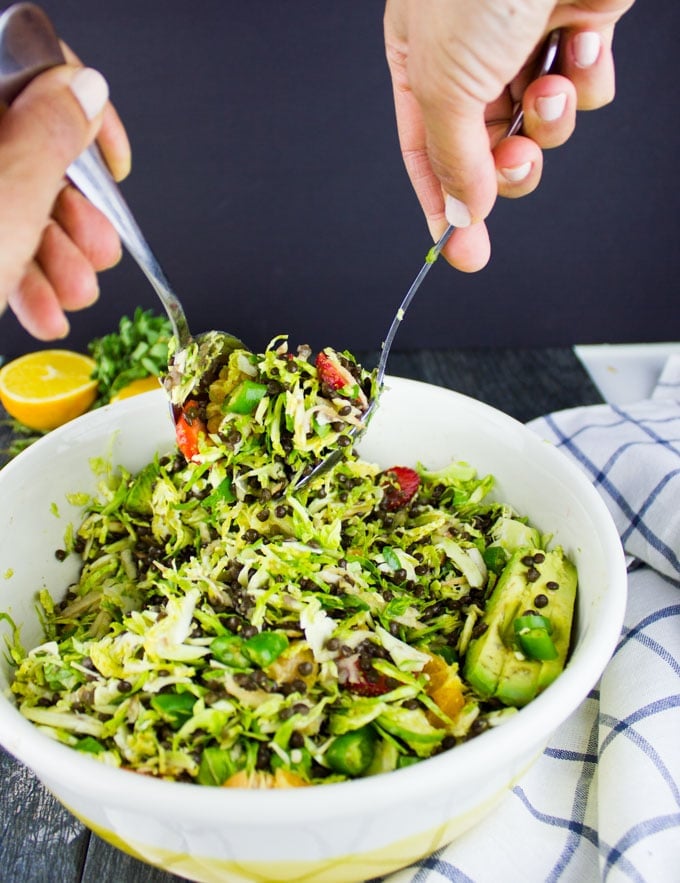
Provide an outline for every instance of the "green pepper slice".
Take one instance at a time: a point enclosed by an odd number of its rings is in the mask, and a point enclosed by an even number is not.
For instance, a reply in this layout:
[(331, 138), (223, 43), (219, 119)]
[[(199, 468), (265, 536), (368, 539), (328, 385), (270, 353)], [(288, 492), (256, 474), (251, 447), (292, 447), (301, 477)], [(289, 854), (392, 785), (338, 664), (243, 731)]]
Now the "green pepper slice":
[(228, 503), (235, 502), (237, 498), (233, 488), (232, 480), (230, 476), (226, 476), (206, 499), (206, 505), (211, 506), (220, 501)]
[(249, 638), (243, 642), (243, 652), (250, 661), (261, 668), (264, 668), (270, 665), (281, 655), (288, 646), (289, 642), (285, 634), (278, 632), (270, 632), (266, 631), (257, 634)]
[(265, 385), (249, 380), (243, 380), (236, 388), (229, 399), (227, 405), (227, 411), (244, 415), (251, 414), (256, 408), (262, 398), (266, 395), (267, 389)]
[(240, 637), (233, 635), (222, 635), (213, 639), (208, 647), (217, 661), (232, 668), (241, 669), (247, 669), (249, 666), (249, 661), (243, 653), (243, 641)]
[(349, 732), (337, 737), (328, 748), (325, 754), (326, 761), (333, 770), (339, 773), (350, 776), (358, 776), (367, 770), (371, 763), (375, 754), (376, 736), (371, 726), (365, 726), (359, 729)]
[(529, 658), (540, 661), (556, 659), (559, 654), (550, 635), (552, 631), (552, 624), (548, 618), (538, 614), (526, 614), (515, 619), (514, 624), (514, 629), (517, 642), (523, 653)]
[(516, 634), (527, 629), (543, 629), (550, 634), (552, 633), (552, 624), (549, 618), (539, 614), (533, 613), (528, 613), (519, 617), (514, 620), (514, 630)]

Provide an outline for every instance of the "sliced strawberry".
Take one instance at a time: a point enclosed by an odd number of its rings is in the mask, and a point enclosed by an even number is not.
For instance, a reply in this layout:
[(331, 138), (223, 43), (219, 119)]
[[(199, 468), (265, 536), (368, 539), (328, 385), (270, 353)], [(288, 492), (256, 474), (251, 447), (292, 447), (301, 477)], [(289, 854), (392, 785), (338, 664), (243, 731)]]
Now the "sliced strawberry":
[(342, 658), (337, 661), (339, 683), (351, 692), (364, 697), (373, 697), (389, 692), (392, 688), (386, 676), (374, 670), (372, 673), (373, 677), (369, 680), (359, 664), (359, 656), (356, 654), (347, 658)]
[(355, 384), (355, 380), (349, 372), (326, 352), (322, 351), (317, 354), (315, 365), (321, 382), (334, 391), (336, 391)]
[(355, 682), (350, 682), (345, 686), (353, 693), (365, 697), (371, 698), (389, 692), (392, 688), (389, 684), (387, 677), (381, 673), (375, 681), (364, 680)]
[(206, 425), (199, 415), (199, 404), (193, 400), (188, 400), (183, 406), (177, 418), (175, 427), (176, 439), (178, 447), (187, 460), (191, 460), (199, 451), (199, 438), (207, 433)]
[(417, 472), (410, 467), (394, 466), (382, 473), (386, 480), (382, 484), (384, 495), (384, 506), (387, 510), (392, 511), (402, 508), (409, 504), (419, 490), (420, 484), (420, 478)]
[(342, 364), (337, 355), (332, 351), (325, 350), (318, 353), (315, 364), (321, 385), (332, 393), (344, 391), (344, 397), (363, 412), (368, 408), (368, 401), (357, 380), (346, 366)]

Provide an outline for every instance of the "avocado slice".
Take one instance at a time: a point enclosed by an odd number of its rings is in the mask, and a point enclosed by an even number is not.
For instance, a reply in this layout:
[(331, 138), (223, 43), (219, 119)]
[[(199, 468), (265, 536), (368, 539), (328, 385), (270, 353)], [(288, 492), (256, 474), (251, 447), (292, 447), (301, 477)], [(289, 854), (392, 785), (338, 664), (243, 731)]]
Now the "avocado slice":
[[(505, 567), (490, 597), (482, 621), (488, 627), (479, 637), (471, 640), (464, 661), (464, 678), (483, 699), (495, 698), (506, 705), (523, 706), (549, 685), (564, 668), (569, 647), (577, 584), (576, 568), (559, 547), (549, 551), (533, 547), (526, 547), (516, 551)], [(520, 648), (515, 631), (515, 620), (530, 610), (545, 618), (556, 653), (552, 659), (529, 658)]]

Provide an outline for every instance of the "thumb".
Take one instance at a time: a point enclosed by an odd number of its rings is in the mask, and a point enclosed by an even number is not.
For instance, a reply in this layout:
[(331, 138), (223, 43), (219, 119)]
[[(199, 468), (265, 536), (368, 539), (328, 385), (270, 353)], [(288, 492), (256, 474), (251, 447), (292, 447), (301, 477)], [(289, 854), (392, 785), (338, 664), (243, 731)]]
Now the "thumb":
[(42, 74), (30, 83), (0, 117), (0, 299), (4, 299), (18, 284), (37, 249), (57, 196), (62, 187), (66, 170), (94, 138), (102, 122), (102, 114), (108, 98), (108, 88), (103, 76), (93, 69), (65, 65), (54, 68)]

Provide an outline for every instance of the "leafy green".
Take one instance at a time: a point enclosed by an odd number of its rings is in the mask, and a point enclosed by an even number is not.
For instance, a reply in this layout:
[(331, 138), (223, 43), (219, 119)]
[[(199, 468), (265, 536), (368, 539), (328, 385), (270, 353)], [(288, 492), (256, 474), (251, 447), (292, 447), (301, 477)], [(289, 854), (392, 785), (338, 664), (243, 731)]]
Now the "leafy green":
[[(491, 499), (493, 478), (460, 461), (433, 472), (419, 465), (416, 497), (396, 509), (386, 507), (385, 473), (346, 444), (333, 468), (301, 488), (292, 479), (360, 420), (362, 403), (329, 392), (308, 352), (289, 353), (283, 340), (260, 355), (238, 350), (208, 388), (204, 417), (210, 435), (195, 457), (158, 456), (136, 475), (97, 462), (101, 481), (97, 497), (83, 497), (84, 515), (64, 545), (81, 553), (82, 571), (60, 604), (41, 591), (44, 643), (24, 654), (15, 634), (7, 641), (16, 672), (12, 690), (22, 714), (63, 741), (106, 762), (158, 777), (218, 786), (237, 773), (271, 782), (281, 771), (301, 783), (334, 782), (398, 768), (464, 741), (497, 721), (498, 709), (459, 675), (473, 632), (518, 537), (543, 540), (509, 505)], [(347, 356), (341, 363), (370, 397), (372, 379)], [(238, 387), (258, 393), (239, 412), (229, 408)], [(315, 423), (328, 428), (322, 439), (315, 431)]]
[[(96, 364), (92, 377), (98, 381), (97, 397), (92, 407), (96, 408), (108, 403), (113, 396), (132, 381), (152, 375), (159, 376), (168, 368), (168, 345), (173, 333), (168, 317), (137, 307), (132, 318), (123, 315), (119, 323), (119, 330), (92, 340), (88, 345), (88, 349)], [(4, 464), (1, 458), (12, 459), (44, 435), (11, 418), (0, 420), (0, 424), (9, 427), (11, 434), (9, 446), (0, 450), (0, 469)], [(0, 355), (0, 366), (4, 358)]]
[(154, 314), (152, 310), (144, 310), (138, 307), (131, 318), (124, 316), (120, 319), (118, 331), (90, 341), (88, 349), (96, 364), (92, 377), (98, 381), (98, 395), (95, 406), (107, 404), (111, 397), (133, 381), (151, 375), (159, 376), (168, 366), (168, 345), (173, 332), (168, 317)]
[[(0, 421), (0, 425), (7, 426), (11, 433), (9, 445), (5, 448), (0, 450), (0, 456), (5, 457), (9, 460), (16, 456), (44, 435), (44, 433), (34, 430), (26, 426), (14, 418), (9, 417)], [(4, 465), (0, 459), (0, 467)]]

